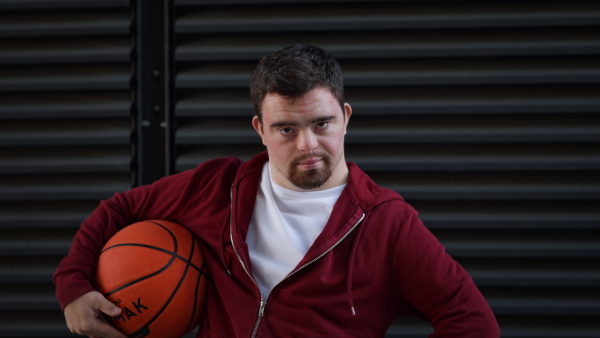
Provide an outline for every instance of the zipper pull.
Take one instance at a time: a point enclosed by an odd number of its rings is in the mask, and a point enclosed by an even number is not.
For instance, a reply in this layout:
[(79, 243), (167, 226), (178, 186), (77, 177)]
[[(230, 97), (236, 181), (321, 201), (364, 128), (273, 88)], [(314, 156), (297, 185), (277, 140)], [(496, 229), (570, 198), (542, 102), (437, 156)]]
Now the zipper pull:
[(264, 309), (266, 305), (266, 301), (265, 300), (261, 300), (260, 302), (259, 313), (259, 318), (262, 318), (264, 314)]

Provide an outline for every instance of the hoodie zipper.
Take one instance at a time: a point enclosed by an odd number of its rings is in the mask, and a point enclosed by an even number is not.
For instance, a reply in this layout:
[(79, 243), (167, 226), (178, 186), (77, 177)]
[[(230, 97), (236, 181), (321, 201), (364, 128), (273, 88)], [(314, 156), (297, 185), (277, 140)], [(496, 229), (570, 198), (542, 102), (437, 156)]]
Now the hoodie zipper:
[(266, 301), (263, 298), (262, 292), (260, 292), (260, 288), (254, 278), (249, 271), (243, 261), (235, 245), (233, 238), (233, 230), (232, 221), (230, 215), (230, 239), (235, 253), (238, 260), (241, 264), (243, 269), (251, 280), (255, 285), (259, 291), (260, 297), (260, 303), (257, 321), (256, 321), (251, 337), (255, 337), (258, 327), (262, 318), (264, 314), (264, 309), (266, 305)]
[[(360, 219), (353, 225), (351, 229), (350, 229), (335, 243), (325, 251), (315, 258), (308, 262), (303, 265), (286, 276), (280, 283), (284, 281), (286, 279), (295, 274), (306, 267), (310, 265), (316, 261), (321, 258), (329, 252), (334, 248), (348, 236), (357, 226), (361, 223), (365, 216), (364, 212)], [(278, 282), (278, 284), (273, 287), (275, 287), (279, 284)]]
[(247, 275), (251, 280), (259, 291), (260, 297), (260, 302), (259, 307), (258, 316), (253, 329), (251, 336), (253, 338), (255, 337), (260, 323), (264, 314), (264, 310), (266, 305), (266, 301), (263, 297), (262, 293), (258, 284), (247, 268), (242, 259), (235, 245), (233, 238), (233, 230), (232, 221), (230, 215), (230, 237), (233, 249), (239, 261)]
[(235, 254), (243, 269), (247, 275), (254, 284), (259, 291), (260, 297), (260, 302), (257, 320), (256, 320), (251, 336), (253, 338), (255, 337), (258, 329), (258, 327), (264, 314), (264, 309), (266, 305), (266, 301), (263, 297), (262, 293), (258, 284), (252, 275), (247, 268), (243, 261), (235, 244), (233, 237), (233, 203), (233, 184), (230, 193), (230, 198), (231, 202), (230, 209), (230, 240)]
[[(260, 297), (258, 316), (251, 335), (251, 338), (255, 338), (260, 324), (264, 315), (264, 311), (270, 294), (265, 298), (263, 296), (258, 284), (245, 265), (237, 249), (233, 239), (233, 224), (232, 220), (233, 212), (233, 186), (230, 195), (231, 204), (230, 211), (230, 239), (236, 256), (241, 264), (243, 269), (259, 291)], [(329, 252), (345, 239), (363, 220), (365, 218), (365, 214), (363, 212), (361, 218), (337, 241), (325, 251), (318, 256), (303, 265), (289, 274), (273, 287), (274, 289), (285, 280), (305, 268), (321, 258)]]

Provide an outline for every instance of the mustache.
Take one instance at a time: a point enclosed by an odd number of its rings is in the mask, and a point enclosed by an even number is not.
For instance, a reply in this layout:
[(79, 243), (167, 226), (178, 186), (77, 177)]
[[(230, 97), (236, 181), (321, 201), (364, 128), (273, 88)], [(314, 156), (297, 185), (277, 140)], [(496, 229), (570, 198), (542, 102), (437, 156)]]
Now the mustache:
[(328, 155), (322, 152), (312, 152), (300, 156), (292, 160), (292, 163), (297, 164), (301, 163), (302, 162), (311, 158), (317, 157), (318, 158), (324, 159), (328, 158)]

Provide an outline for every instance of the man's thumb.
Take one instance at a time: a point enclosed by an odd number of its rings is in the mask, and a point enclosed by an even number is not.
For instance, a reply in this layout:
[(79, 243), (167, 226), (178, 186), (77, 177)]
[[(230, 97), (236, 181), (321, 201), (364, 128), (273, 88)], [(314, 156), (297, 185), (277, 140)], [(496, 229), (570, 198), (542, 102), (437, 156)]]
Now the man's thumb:
[(121, 313), (121, 308), (120, 308), (111, 302), (107, 299), (103, 299), (99, 307), (99, 310), (105, 314), (112, 317), (117, 316)]

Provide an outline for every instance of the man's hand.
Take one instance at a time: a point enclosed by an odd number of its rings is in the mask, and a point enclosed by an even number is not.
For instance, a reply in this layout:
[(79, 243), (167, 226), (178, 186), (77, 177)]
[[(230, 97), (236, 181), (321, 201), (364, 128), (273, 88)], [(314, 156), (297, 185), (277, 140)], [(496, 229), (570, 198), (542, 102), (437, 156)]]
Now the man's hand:
[(101, 319), (102, 313), (112, 317), (120, 315), (121, 309), (107, 299), (100, 292), (92, 291), (81, 296), (67, 305), (64, 309), (64, 313), (68, 328), (74, 333), (91, 337), (118, 338), (126, 338), (128, 337), (112, 326)]

